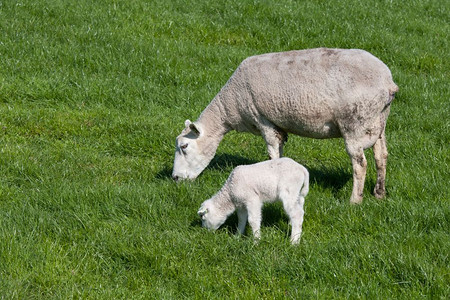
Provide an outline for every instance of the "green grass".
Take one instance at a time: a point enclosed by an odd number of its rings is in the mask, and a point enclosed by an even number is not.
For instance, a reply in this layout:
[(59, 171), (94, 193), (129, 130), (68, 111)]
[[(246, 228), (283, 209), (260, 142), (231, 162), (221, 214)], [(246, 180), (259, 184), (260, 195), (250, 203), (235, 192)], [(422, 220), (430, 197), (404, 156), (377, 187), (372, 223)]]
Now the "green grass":
[[(449, 249), (450, 205), (449, 181), (450, 141), (449, 63), (450, 5), (446, 0), (388, 1), (166, 1), (126, 1), (0, 0), (0, 299), (69, 298), (147, 298), (162, 299), (199, 298), (280, 299), (285, 298), (448, 299), (450, 295)], [(288, 220), (279, 204), (265, 206), (261, 242), (254, 245), (251, 235), (235, 238), (236, 215), (215, 233), (202, 229), (196, 213), (200, 203), (218, 191), (234, 166), (260, 161), (267, 157), (263, 139), (252, 135), (232, 133), (225, 137), (213, 162), (196, 181), (176, 184), (170, 179), (175, 139), (187, 118), (194, 121), (244, 58), (254, 54), (322, 46), (366, 49), (388, 64), (400, 89), (392, 105), (387, 131), (389, 155), (386, 200), (378, 201), (371, 194), (375, 181), (374, 159), (368, 149), (369, 166), (363, 205), (350, 206), (351, 166), (341, 140), (315, 140), (291, 136), (284, 153), (306, 166), (311, 171), (311, 189), (306, 201), (302, 242), (295, 248), (289, 244)]]

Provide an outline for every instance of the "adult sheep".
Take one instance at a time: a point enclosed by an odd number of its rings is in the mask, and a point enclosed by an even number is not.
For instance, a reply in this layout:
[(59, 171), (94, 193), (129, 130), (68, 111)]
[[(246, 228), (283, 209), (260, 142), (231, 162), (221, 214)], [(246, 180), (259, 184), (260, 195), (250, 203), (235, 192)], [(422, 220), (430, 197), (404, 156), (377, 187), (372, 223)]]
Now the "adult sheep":
[(368, 52), (357, 49), (337, 49), (320, 48), (314, 49), (265, 54), (249, 57), (243, 61), (225, 85), (201, 114), (196, 122), (185, 121), (185, 128), (177, 138), (173, 171), (172, 176), (174, 180), (196, 178), (206, 167), (214, 156), (217, 148), (224, 135), (231, 130), (250, 132), (263, 137), (266, 142), (270, 159), (281, 157), (288, 133), (319, 139), (343, 137), (353, 168), (353, 187), (350, 203), (360, 203), (362, 199), (367, 163), (363, 150), (373, 146), (377, 172), (377, 179), (374, 193), (377, 198), (383, 198), (385, 194), (385, 184), (387, 153), (385, 134), (385, 127), (391, 103), (398, 88), (394, 82), (389, 68), (380, 60)]

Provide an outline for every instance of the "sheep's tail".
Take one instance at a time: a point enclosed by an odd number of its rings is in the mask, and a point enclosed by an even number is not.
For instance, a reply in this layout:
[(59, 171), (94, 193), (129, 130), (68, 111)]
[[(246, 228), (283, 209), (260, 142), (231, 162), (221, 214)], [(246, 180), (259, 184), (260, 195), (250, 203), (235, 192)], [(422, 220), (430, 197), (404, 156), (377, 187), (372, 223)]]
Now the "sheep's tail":
[(303, 185), (300, 191), (300, 197), (301, 197), (305, 198), (309, 191), (309, 173), (307, 169), (303, 167), (304, 179)]
[(385, 106), (386, 107), (388, 107), (394, 99), (395, 97), (395, 95), (399, 90), (398, 86), (393, 82), (391, 82), (388, 89), (389, 95), (388, 100)]

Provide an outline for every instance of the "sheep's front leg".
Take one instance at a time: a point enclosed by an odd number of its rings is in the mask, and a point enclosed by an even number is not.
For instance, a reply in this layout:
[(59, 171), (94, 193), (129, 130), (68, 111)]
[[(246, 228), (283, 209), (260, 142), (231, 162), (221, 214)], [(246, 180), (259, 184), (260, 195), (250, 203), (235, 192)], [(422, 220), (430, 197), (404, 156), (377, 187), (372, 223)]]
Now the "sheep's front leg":
[(274, 159), (279, 158), (283, 156), (283, 148), (284, 144), (287, 140), (287, 133), (286, 133), (272, 124), (264, 124), (264, 123), (260, 125), (261, 134), (264, 139), (266, 143), (268, 152), (270, 159)]
[(375, 160), (377, 172), (377, 178), (376, 185), (374, 189), (374, 194), (376, 198), (380, 199), (384, 198), (386, 193), (385, 189), (386, 171), (387, 162), (388, 154), (386, 142), (384, 131), (374, 144), (373, 149)]
[(248, 217), (247, 209), (242, 207), (243, 208), (237, 208), (238, 224), (238, 229), (237, 234), (243, 234), (245, 233), (245, 229)]
[(256, 240), (260, 240), (260, 230), (261, 222), (262, 206), (258, 198), (253, 201), (249, 201), (247, 205), (248, 218), (248, 222), (250, 226), (252, 229), (253, 235)]
[(355, 204), (359, 204), (362, 202), (364, 185), (366, 173), (367, 161), (364, 154), (363, 148), (350, 142), (351, 141), (346, 141), (346, 145), (347, 151), (351, 159), (353, 168), (353, 189), (352, 194), (350, 199), (350, 203)]

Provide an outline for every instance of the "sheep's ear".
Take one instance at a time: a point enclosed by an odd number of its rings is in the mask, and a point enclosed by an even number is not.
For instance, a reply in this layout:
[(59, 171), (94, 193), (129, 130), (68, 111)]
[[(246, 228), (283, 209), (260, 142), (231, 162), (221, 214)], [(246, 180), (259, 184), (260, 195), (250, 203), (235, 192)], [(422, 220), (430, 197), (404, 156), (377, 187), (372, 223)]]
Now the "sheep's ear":
[(184, 124), (185, 124), (185, 126), (186, 128), (190, 126), (191, 122), (189, 119), (187, 119)]
[(202, 135), (201, 134), (201, 130), (198, 125), (194, 124), (196, 123), (191, 123), (190, 122), (189, 127), (193, 133), (197, 135), (198, 136)]

